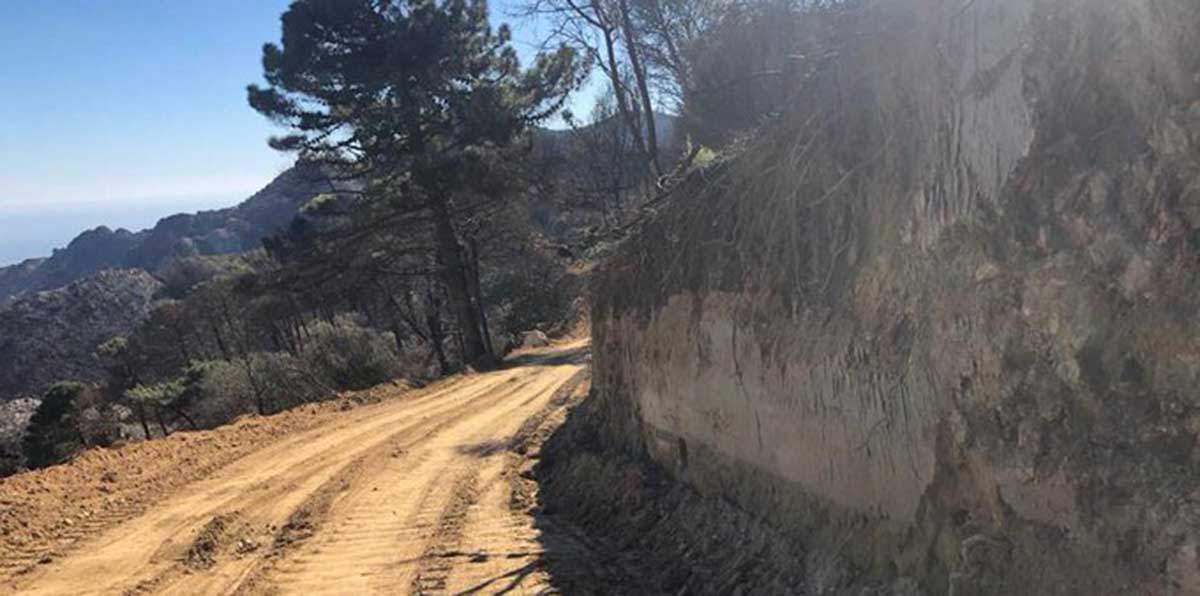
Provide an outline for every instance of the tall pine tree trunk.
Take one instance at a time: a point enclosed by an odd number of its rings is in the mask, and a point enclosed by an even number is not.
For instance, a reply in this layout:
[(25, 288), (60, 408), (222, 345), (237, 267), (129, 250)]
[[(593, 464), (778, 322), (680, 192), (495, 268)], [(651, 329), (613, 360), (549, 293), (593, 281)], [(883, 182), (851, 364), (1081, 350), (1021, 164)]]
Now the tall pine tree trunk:
[(446, 287), (450, 309), (457, 321), (462, 340), (463, 362), (472, 363), (490, 353), (484, 343), (476, 310), (472, 302), (467, 267), (464, 261), (457, 235), (454, 229), (448, 204), (443, 200), (434, 200), (433, 213), (438, 260), (441, 267), (443, 281)]
[(472, 237), (468, 242), (469, 250), (469, 269), (468, 273), (469, 287), (473, 297), (485, 347), (489, 355), (493, 353), (494, 347), (490, 332), (482, 290), (478, 242)]
[(632, 22), (628, 0), (618, 0), (618, 5), (621, 15), (621, 22), (628, 56), (640, 97), (645, 129), (646, 149), (654, 177), (658, 179), (662, 174), (659, 162), (657, 135), (651, 95), (649, 91), (646, 73), (642, 63), (635, 30)]
[(606, 56), (608, 65), (606, 71), (610, 79), (619, 114), (626, 126), (639, 154), (648, 160), (643, 164), (643, 169), (653, 177), (659, 176), (649, 159), (649, 153), (642, 130), (637, 117), (626, 96), (626, 90), (620, 74), (620, 68), (612, 30), (604, 29), (603, 34)]

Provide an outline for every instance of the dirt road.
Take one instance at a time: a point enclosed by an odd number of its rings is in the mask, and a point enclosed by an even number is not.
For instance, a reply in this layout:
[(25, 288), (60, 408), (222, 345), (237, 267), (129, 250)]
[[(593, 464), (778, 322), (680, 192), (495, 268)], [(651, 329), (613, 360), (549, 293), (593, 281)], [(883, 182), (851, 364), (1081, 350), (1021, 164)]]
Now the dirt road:
[(185, 487), (136, 516), (11, 579), (10, 587), (23, 594), (310, 594), (543, 592), (556, 586), (544, 562), (550, 542), (555, 556), (587, 558), (586, 545), (565, 532), (551, 537), (528, 509), (530, 482), (522, 478), (535, 438), (558, 418), (569, 394), (579, 390), (584, 379), (586, 351), (577, 346), (536, 356), (503, 370), (468, 376), (428, 388), (412, 396), (360, 408), (266, 446)]

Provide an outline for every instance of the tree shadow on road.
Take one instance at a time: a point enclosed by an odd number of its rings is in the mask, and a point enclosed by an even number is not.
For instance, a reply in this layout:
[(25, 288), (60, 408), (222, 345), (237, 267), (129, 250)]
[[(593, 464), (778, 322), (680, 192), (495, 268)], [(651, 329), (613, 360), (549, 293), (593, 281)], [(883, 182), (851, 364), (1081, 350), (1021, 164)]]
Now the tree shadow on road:
[(583, 346), (517, 354), (508, 358), (501, 364), (501, 368), (511, 368), (536, 365), (545, 366), (572, 365), (585, 365), (589, 363), (591, 358), (590, 344)]

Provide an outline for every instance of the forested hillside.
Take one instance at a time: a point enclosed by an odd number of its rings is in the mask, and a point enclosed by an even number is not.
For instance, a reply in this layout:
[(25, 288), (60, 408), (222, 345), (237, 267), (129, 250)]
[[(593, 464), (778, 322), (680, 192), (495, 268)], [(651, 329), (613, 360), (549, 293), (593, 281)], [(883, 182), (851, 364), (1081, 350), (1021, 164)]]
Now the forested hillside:
[(143, 271), (133, 270), (109, 271), (58, 290), (43, 292), (19, 300), (0, 312), (0, 363), (0, 401), (30, 394), (61, 378), (95, 382), (101, 379), (101, 372), (93, 357), (96, 346), (115, 335), (126, 333), (150, 313), (152, 300), (163, 284)]

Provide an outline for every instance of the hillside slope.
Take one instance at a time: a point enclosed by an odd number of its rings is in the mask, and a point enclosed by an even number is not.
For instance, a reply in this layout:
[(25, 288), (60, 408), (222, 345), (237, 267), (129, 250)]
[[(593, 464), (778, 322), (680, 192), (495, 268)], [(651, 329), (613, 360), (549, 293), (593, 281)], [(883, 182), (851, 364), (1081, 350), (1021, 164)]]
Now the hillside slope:
[(0, 311), (0, 402), (39, 393), (48, 385), (59, 380), (100, 381), (102, 374), (100, 364), (93, 355), (98, 345), (114, 336), (127, 334), (149, 314), (155, 295), (163, 284), (143, 270), (107, 270), (63, 288), (23, 296)]

